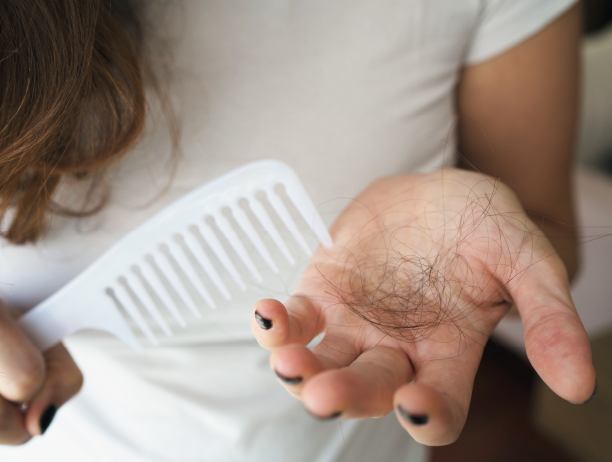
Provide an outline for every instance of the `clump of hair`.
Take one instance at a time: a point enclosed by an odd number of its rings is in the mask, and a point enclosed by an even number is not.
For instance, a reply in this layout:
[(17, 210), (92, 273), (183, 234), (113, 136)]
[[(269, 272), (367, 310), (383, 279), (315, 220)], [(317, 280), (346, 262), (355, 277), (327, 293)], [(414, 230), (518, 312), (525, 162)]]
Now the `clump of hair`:
[(38, 240), (44, 232), (51, 212), (81, 217), (95, 213), (105, 204), (106, 194), (98, 194), (94, 204), (88, 194), (82, 210), (71, 210), (53, 203), (54, 194), (64, 178), (91, 179), (90, 194), (97, 186), (96, 176), (110, 164), (130, 150), (143, 132), (146, 113), (143, 72), (138, 56), (141, 34), (137, 16), (129, 7), (129, 3), (95, 0), (3, 0), (0, 4), (0, 217), (3, 221), (3, 236), (11, 242), (19, 244)]
[[(534, 261), (531, 247), (537, 237), (519, 215), (499, 212), (494, 205), (499, 183), (491, 181), (491, 189), (484, 195), (472, 189), (465, 201), (465, 208), (458, 213), (449, 216), (442, 210), (433, 211), (428, 218), (415, 216), (411, 220), (399, 223), (395, 220), (386, 218), (393, 215), (393, 210), (387, 210), (372, 219), (341, 252), (332, 271), (320, 272), (328, 284), (328, 290), (334, 304), (341, 304), (351, 313), (387, 336), (406, 342), (416, 342), (429, 337), (444, 325), (459, 337), (464, 335), (466, 329), (472, 329), (470, 321), (465, 321), (474, 310), (483, 307), (507, 306), (507, 289)], [(522, 241), (511, 243), (504, 233), (508, 227), (519, 228)], [(407, 233), (418, 236), (418, 245), (412, 245), (403, 240)], [(439, 220), (435, 228), (427, 228), (426, 222)], [(474, 259), (474, 247), (482, 251)], [(442, 227), (444, 235), (437, 234)]]

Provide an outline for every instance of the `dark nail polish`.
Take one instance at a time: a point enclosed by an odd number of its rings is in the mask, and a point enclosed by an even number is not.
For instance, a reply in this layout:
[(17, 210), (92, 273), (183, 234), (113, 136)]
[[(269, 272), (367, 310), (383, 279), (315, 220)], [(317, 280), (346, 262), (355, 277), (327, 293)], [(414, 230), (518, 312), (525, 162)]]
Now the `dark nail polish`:
[(398, 412), (403, 419), (414, 425), (425, 425), (428, 421), (428, 416), (423, 414), (411, 414), (407, 412), (400, 406), (398, 406), (397, 409)]
[(39, 426), (42, 434), (44, 434), (52, 422), (55, 416), (57, 409), (55, 405), (51, 404), (46, 409), (41, 416), (39, 422)]
[(586, 401), (577, 403), (569, 402), (572, 404), (585, 404), (593, 400), (598, 391), (598, 387), (597, 378), (595, 381), (595, 387), (593, 393), (590, 398), (589, 397)]
[(335, 413), (329, 416), (323, 417), (312, 414), (311, 412), (307, 410), (307, 411), (310, 415), (318, 420), (323, 421), (327, 421), (335, 419), (339, 417), (342, 413), (341, 411)]
[(268, 319), (264, 318), (256, 311), (254, 312), (255, 319), (260, 328), (265, 329), (263, 330), (268, 330), (272, 328), (272, 321)]
[(285, 383), (291, 385), (295, 385), (300, 384), (303, 380), (303, 378), (301, 377), (289, 378), (284, 376), (280, 374), (276, 371), (274, 371), (278, 378)]

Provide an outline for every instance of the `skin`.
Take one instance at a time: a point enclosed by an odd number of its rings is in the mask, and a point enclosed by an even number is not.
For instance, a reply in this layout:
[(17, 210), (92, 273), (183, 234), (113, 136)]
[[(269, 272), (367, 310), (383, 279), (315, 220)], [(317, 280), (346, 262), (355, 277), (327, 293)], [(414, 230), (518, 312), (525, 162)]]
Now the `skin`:
[[(82, 386), (83, 376), (65, 348), (62, 344), (52, 347), (43, 354), (31, 343), (17, 326), (4, 306), (0, 307), (0, 444), (15, 445), (23, 444), (33, 437), (41, 434), (40, 421), (41, 416), (48, 406), (53, 404), (58, 408), (76, 394)], [(19, 408), (21, 403), (28, 403), (27, 410), (23, 411)]]
[[(330, 250), (319, 248), (292, 297), (283, 304), (275, 300), (262, 300), (253, 307), (252, 330), (260, 345), (271, 351), (270, 363), (281, 377), (302, 380), (296, 385), (278, 381), (314, 415), (323, 418), (341, 413), (340, 418), (381, 417), (399, 406), (408, 414), (429, 416), (426, 425), (414, 425), (397, 414), (400, 424), (421, 444), (448, 445), (458, 438), (467, 417), (474, 378), (487, 338), (511, 305), (515, 304), (523, 322), (527, 355), (538, 374), (553, 391), (570, 402), (583, 402), (592, 396), (595, 386), (595, 371), (592, 364), (589, 341), (569, 294), (569, 277), (578, 269), (570, 179), (577, 101), (580, 11), (574, 7), (533, 37), (500, 56), (464, 69), (456, 95), (460, 114), (460, 146), (463, 167), (490, 175), (455, 169), (427, 175), (407, 175), (380, 179), (368, 187), (340, 216), (330, 231), (336, 245)], [(460, 238), (463, 267), (450, 266), (443, 275), (456, 283), (450, 285), (451, 300), (459, 300), (452, 322), (446, 322), (423, 338), (397, 340), (348, 311), (334, 294), (344, 287), (345, 275), (376, 263), (382, 251), (390, 248), (404, 256), (418, 256), (432, 261), (445, 252)], [(493, 213), (467, 234), (458, 233), (458, 217), (464, 216), (467, 198), (489, 199)], [(272, 322), (272, 329), (264, 330), (256, 323), (255, 312)], [(310, 351), (305, 345), (322, 332), (324, 340)], [(469, 290), (475, 286), (487, 291)]]

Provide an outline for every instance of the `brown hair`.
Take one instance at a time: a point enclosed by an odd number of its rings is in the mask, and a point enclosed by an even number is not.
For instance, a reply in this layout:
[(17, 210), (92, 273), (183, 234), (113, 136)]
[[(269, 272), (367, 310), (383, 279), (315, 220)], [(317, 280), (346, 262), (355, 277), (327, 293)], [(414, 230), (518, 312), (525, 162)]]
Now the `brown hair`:
[(73, 210), (60, 206), (53, 201), (54, 193), (65, 178), (90, 179), (90, 194), (100, 182), (95, 180), (102, 170), (128, 151), (143, 132), (146, 113), (143, 79), (145, 74), (138, 56), (141, 51), (141, 28), (130, 2), (91, 0), (3, 0), (0, 4), (0, 219), (4, 220), (2, 232), (5, 238), (14, 243), (30, 242), (40, 238), (46, 227), (49, 213), (59, 213), (71, 216), (83, 216), (95, 213), (104, 206), (106, 194), (94, 202), (85, 199), (83, 210)]

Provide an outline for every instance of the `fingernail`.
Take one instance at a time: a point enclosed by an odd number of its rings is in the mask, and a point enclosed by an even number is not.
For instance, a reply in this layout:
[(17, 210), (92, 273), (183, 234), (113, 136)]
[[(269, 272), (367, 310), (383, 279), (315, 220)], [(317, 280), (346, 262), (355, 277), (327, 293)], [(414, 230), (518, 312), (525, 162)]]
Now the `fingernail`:
[(268, 330), (272, 328), (272, 321), (268, 319), (264, 318), (256, 311), (255, 312), (255, 319), (260, 328), (265, 329), (263, 330)]
[(407, 412), (400, 406), (398, 406), (397, 409), (398, 412), (403, 419), (414, 425), (425, 425), (428, 421), (428, 416), (425, 414), (411, 414)]
[(298, 377), (292, 378), (286, 377), (280, 374), (275, 370), (276, 371), (274, 371), (278, 378), (285, 383), (291, 385), (296, 385), (302, 382), (303, 378), (302, 377)]
[(577, 402), (579, 403), (573, 402), (569, 402), (572, 404), (585, 404), (593, 400), (598, 391), (598, 387), (597, 378), (595, 381), (595, 387), (593, 393), (590, 398), (583, 402)]
[(318, 420), (323, 421), (327, 421), (335, 419), (339, 417), (342, 413), (341, 411), (335, 413), (329, 416), (327, 416), (323, 417), (312, 414), (311, 412), (307, 410), (308, 413), (313, 417)]
[(39, 422), (39, 426), (42, 434), (44, 434), (52, 422), (55, 416), (57, 409), (55, 405), (51, 404), (45, 410), (41, 416)]

